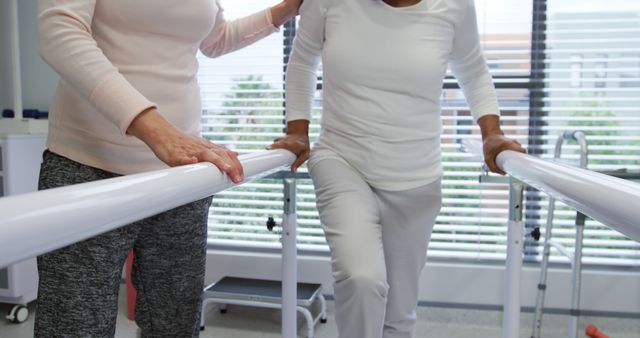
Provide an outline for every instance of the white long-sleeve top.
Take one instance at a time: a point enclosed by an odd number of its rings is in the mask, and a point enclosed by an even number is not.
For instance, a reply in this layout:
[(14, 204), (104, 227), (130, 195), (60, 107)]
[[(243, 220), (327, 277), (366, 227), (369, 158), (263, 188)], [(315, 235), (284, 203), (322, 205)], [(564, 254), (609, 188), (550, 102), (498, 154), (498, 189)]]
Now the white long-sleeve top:
[(61, 77), (50, 108), (48, 148), (54, 152), (84, 164), (121, 174), (128, 174), (166, 167), (141, 140), (126, 134), (126, 130), (134, 118), (145, 109), (155, 106), (165, 118), (180, 130), (192, 135), (200, 135), (201, 106), (200, 91), (197, 81), (198, 62), (196, 56), (198, 49), (208, 56), (213, 57), (239, 49), (277, 30), (272, 24), (269, 9), (235, 21), (225, 21), (219, 0), (192, 0), (188, 1), (160, 0), (39, 0), (39, 19), (40, 51), (45, 61), (51, 65)]
[(440, 148), (442, 86), (448, 64), (461, 85), (475, 120), (486, 114), (499, 114), (495, 90), (480, 45), (474, 4), (473, 0), (424, 0), (413, 6), (401, 8), (392, 7), (381, 0), (305, 0), (302, 6), (300, 23), (286, 75), (287, 121), (309, 119), (316, 86), (316, 70), (321, 59), (323, 66), (323, 106), (320, 137), (313, 148), (309, 166), (329, 157), (345, 161), (359, 172), (368, 183), (377, 188), (388, 190), (406, 190), (430, 183), (441, 177)]

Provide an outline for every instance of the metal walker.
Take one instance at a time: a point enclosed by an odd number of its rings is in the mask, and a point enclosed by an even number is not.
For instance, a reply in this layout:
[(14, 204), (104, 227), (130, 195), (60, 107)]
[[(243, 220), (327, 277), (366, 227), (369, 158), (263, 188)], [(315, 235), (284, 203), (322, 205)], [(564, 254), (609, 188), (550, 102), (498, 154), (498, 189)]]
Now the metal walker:
[[(571, 318), (569, 326), (569, 338), (577, 338), (580, 300), (581, 278), (581, 272), (582, 268), (581, 264), (585, 219), (585, 215), (579, 212), (576, 215), (576, 232), (574, 249), (573, 253), (569, 252), (564, 246), (551, 240), (554, 214), (555, 210), (555, 198), (549, 197), (547, 216), (544, 238), (544, 244), (541, 265), (540, 278), (537, 293), (533, 327), (532, 338), (540, 338), (543, 311), (546, 288), (547, 273), (549, 261), (550, 249), (553, 247), (570, 260), (572, 268), (572, 292), (570, 314)], [(561, 153), (562, 145), (565, 140), (574, 140), (580, 145), (580, 168), (586, 168), (588, 160), (588, 150), (585, 135), (580, 131), (565, 131), (558, 138), (555, 147), (554, 160), (559, 160)]]

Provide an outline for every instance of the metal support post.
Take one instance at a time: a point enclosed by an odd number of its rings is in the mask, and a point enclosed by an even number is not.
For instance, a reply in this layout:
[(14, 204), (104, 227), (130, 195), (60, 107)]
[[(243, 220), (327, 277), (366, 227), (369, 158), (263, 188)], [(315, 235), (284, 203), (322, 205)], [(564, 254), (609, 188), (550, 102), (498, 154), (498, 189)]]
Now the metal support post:
[(523, 199), (524, 183), (512, 177), (509, 182), (509, 216), (507, 238), (507, 252), (505, 278), (504, 307), (503, 312), (503, 338), (511, 338), (518, 337), (520, 332), (520, 314), (521, 302), (520, 295), (523, 245), (524, 239), (523, 204)]
[(284, 178), (284, 212), (283, 216), (281, 240), (282, 246), (282, 338), (293, 338), (297, 337), (297, 312), (297, 231), (296, 227), (297, 223), (296, 208), (296, 182), (294, 178)]

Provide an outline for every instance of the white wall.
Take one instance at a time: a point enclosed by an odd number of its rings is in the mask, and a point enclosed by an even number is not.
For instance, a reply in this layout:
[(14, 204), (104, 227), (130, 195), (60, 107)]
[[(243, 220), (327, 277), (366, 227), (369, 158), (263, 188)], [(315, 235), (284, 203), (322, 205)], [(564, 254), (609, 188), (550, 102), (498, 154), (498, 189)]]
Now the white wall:
[(18, 0), (19, 19), (20, 47), (22, 78), (22, 88), (23, 106), (25, 109), (32, 108), (44, 111), (48, 111), (50, 102), (54, 91), (58, 81), (58, 76), (42, 59), (39, 54), (38, 49), (37, 16), (37, 0)]
[(10, 18), (9, 1), (0, 1), (0, 110), (7, 108), (12, 105), (11, 97), (12, 93), (10, 85), (12, 80), (10, 69), (11, 61), (9, 48), (10, 44), (9, 34), (10, 30)]
[[(471, 264), (457, 263), (427, 262), (421, 278), (420, 302), (445, 303), (452, 306), (491, 307), (498, 307), (502, 305), (504, 285), (503, 277), (504, 266), (477, 263)], [(581, 309), (598, 313), (611, 313), (640, 314), (640, 270), (630, 271), (603, 271), (586, 269), (583, 272)], [(248, 253), (233, 251), (210, 250), (207, 259), (206, 283), (212, 283), (225, 276), (281, 280), (280, 255), (269, 253)], [(298, 271), (298, 278), (300, 282), (321, 283), (325, 294), (332, 294), (332, 281), (329, 257), (318, 256), (299, 256)], [(549, 269), (545, 307), (566, 310), (570, 302), (571, 273), (568, 269)], [(531, 308), (535, 306), (539, 269), (525, 266), (522, 277), (522, 306)]]
[[(20, 53), (23, 105), (25, 109), (32, 108), (47, 111), (58, 79), (55, 73), (41, 58), (38, 52), (37, 17), (37, 0), (18, 0), (18, 9), (19, 34), (20, 42)], [(12, 72), (10, 29), (10, 1), (2, 0), (0, 6), (0, 79), (0, 109), (13, 107), (12, 97), (13, 91), (11, 78)]]

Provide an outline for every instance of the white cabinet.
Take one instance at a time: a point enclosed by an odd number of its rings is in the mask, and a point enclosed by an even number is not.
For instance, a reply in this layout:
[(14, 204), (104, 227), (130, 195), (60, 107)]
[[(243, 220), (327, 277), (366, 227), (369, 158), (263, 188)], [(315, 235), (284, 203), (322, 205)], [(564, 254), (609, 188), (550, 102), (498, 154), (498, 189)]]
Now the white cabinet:
[[(42, 154), (46, 144), (46, 135), (28, 135), (0, 135), (0, 197), (36, 191), (40, 166), (42, 159)], [(16, 264), (0, 269), (0, 302), (5, 303), (24, 305), (36, 299), (38, 279), (35, 257)]]

